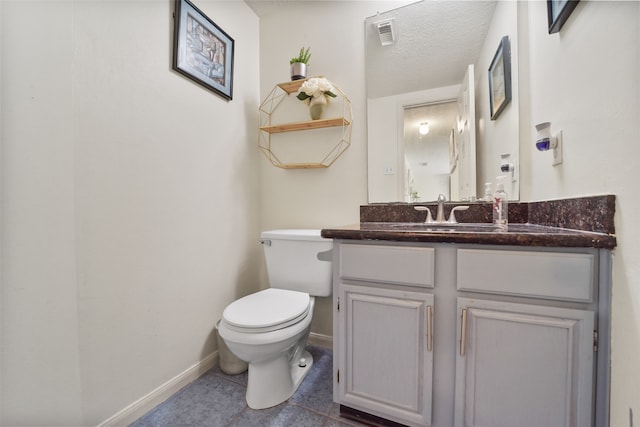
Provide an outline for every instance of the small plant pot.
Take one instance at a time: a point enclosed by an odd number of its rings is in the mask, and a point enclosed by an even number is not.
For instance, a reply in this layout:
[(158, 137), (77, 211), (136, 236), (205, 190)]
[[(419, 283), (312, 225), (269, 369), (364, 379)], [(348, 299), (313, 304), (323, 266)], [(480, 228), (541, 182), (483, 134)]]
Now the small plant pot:
[(305, 69), (307, 68), (305, 63), (295, 62), (297, 63), (292, 63), (290, 68), (291, 70), (291, 79), (292, 81), (296, 80), (305, 79), (306, 77), (307, 70)]

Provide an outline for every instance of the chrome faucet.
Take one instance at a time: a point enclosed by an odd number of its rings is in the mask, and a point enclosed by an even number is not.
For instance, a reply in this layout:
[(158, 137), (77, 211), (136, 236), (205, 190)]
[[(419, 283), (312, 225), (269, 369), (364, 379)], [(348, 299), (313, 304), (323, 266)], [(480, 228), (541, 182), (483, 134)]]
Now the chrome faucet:
[(425, 221), (425, 223), (429, 224), (433, 223), (438, 224), (453, 224), (457, 223), (454, 212), (466, 210), (470, 207), (466, 206), (456, 206), (452, 208), (449, 219), (445, 221), (444, 210), (444, 205), (446, 198), (443, 194), (439, 194), (437, 201), (438, 204), (437, 207), (436, 217), (434, 221), (429, 208), (424, 206), (414, 206), (414, 209), (420, 211), (427, 211), (427, 215)]
[(443, 194), (439, 194), (437, 201), (438, 205), (437, 206), (437, 211), (435, 221), (436, 223), (440, 223), (445, 222), (444, 215), (444, 204), (446, 200), (446, 198)]

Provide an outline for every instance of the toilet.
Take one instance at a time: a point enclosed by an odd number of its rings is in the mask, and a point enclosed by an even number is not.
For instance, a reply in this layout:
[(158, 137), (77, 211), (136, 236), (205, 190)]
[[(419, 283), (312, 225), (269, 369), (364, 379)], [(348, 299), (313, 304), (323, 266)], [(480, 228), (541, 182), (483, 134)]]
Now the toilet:
[(332, 265), (331, 260), (332, 240), (320, 237), (320, 230), (298, 229), (262, 231), (261, 240), (264, 250), (270, 287), (239, 299), (225, 308), (218, 329), (219, 334), (233, 354), (248, 363), (248, 380), (246, 398), (248, 406), (253, 409), (265, 409), (279, 404), (291, 397), (313, 364), (313, 359), (306, 347), (316, 296), (331, 296)]

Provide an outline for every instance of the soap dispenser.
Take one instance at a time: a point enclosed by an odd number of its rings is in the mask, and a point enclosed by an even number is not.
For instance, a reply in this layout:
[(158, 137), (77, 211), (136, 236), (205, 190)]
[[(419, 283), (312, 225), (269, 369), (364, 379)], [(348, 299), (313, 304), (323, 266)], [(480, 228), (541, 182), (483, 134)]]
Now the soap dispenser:
[(507, 231), (508, 227), (508, 198), (507, 194), (504, 190), (504, 184), (499, 180), (496, 185), (496, 191), (493, 195), (493, 223), (496, 228), (500, 231)]
[(486, 182), (485, 185), (484, 195), (482, 200), (486, 201), (487, 202), (492, 202), (493, 200), (493, 196), (491, 186), (492, 186), (490, 182)]

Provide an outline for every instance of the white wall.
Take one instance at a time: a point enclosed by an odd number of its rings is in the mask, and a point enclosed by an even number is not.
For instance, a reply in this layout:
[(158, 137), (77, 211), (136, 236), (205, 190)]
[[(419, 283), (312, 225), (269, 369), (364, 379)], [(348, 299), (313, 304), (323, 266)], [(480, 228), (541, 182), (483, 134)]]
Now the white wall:
[(236, 40), (233, 101), (228, 102), (171, 70), (173, 1), (7, 1), (0, 2), (2, 24), (2, 425), (96, 425), (216, 351), (213, 328), (226, 303), (257, 288), (261, 251), (258, 241), (258, 153), (255, 147), (256, 106), (259, 102), (258, 19), (242, 1), (195, 1), (198, 6)]
[[(289, 59), (294, 56), (302, 46), (310, 46), (312, 54), (308, 75), (323, 75), (339, 87), (351, 100), (353, 108), (353, 120), (351, 145), (341, 157), (328, 169), (316, 169), (286, 170), (274, 167), (266, 158), (260, 159), (260, 168), (262, 205), (260, 226), (264, 229), (295, 227), (329, 227), (359, 222), (359, 205), (367, 203), (366, 101), (364, 75), (364, 19), (389, 6), (382, 2), (368, 2), (354, 1), (322, 2), (289, 2), (285, 7), (260, 18), (260, 66), (261, 98), (265, 97), (276, 83), (290, 80)], [(331, 298), (322, 298), (316, 306), (312, 328), (314, 332), (327, 335), (332, 335)], [(266, 287), (266, 277), (262, 283)]]
[(530, 103), (524, 107), (530, 109), (532, 124), (550, 120), (553, 133), (562, 130), (564, 138), (564, 163), (556, 167), (551, 166), (551, 154), (537, 152), (534, 146), (535, 130), (532, 125), (528, 132), (528, 138), (521, 140), (522, 186), (522, 200), (537, 200), (610, 193), (617, 195), (616, 226), (618, 245), (614, 255), (612, 366), (612, 427), (629, 427), (629, 408), (633, 410), (635, 426), (640, 416), (640, 365), (637, 361), (640, 350), (640, 230), (638, 218), (640, 207), (637, 187), (639, 177), (637, 161), (640, 156), (640, 88), (639, 84), (640, 68), (639, 2), (595, 1), (581, 1), (560, 32), (553, 35), (547, 34), (545, 2), (528, 2), (530, 95)]
[(368, 162), (368, 202), (372, 203), (404, 200), (403, 196), (405, 192), (399, 185), (398, 174), (404, 173), (406, 167), (399, 167), (407, 164), (403, 152), (400, 163), (397, 137), (398, 129), (403, 129), (397, 118), (397, 100), (393, 97), (382, 97), (367, 100), (367, 130), (368, 148), (367, 152)]
[[(512, 159), (518, 159), (518, 143), (519, 109), (520, 99), (519, 86), (520, 82), (518, 70), (519, 56), (518, 17), (518, 8), (522, 8), (525, 2), (499, 1), (496, 7), (490, 28), (475, 68), (477, 137), (476, 141), (477, 169), (476, 193), (479, 198), (483, 196), (486, 181), (492, 183), (492, 189), (496, 190), (497, 176), (508, 176), (503, 181), (507, 193), (510, 199), (519, 199), (519, 181), (513, 182), (511, 173), (503, 174), (500, 169), (501, 154), (509, 153)], [(501, 40), (503, 36), (509, 36), (511, 50), (512, 100), (495, 120), (491, 120), (489, 100), (488, 70)]]
[[(21, 424), (43, 425), (51, 422), (77, 424), (81, 423), (81, 371), (79, 358), (78, 314), (76, 278), (74, 182), (73, 101), (73, 4), (69, 2), (2, 2), (2, 9), (2, 266), (2, 425)], [(25, 31), (25, 22), (42, 24)], [(56, 42), (43, 49), (43, 40)]]
[[(1, 313), (2, 301), (2, 294), (1, 289), (2, 279), (3, 263), (1, 255), (0, 256), (0, 347), (2, 343), (2, 317)], [(0, 99), (3, 99), (2, 92), (2, 62), (2, 31), (0, 31)], [(0, 127), (0, 165), (2, 164), (2, 135), (1, 126)], [(0, 385), (0, 423), (2, 419), (2, 388)], [(2, 384), (2, 352), (0, 349), (0, 384)], [(3, 236), (2, 233), (1, 218), (0, 220), (0, 254), (2, 253), (1, 244)], [(0, 168), (0, 189), (2, 188), (2, 172), (1, 165)], [(0, 27), (2, 22), (2, 7), (0, 7)], [(0, 117), (2, 117), (2, 102), (0, 101)], [(0, 206), (2, 203), (3, 195), (1, 191), (0, 192)], [(1, 217), (1, 211), (0, 213), (0, 219)], [(1, 125), (1, 119), (0, 124)]]

